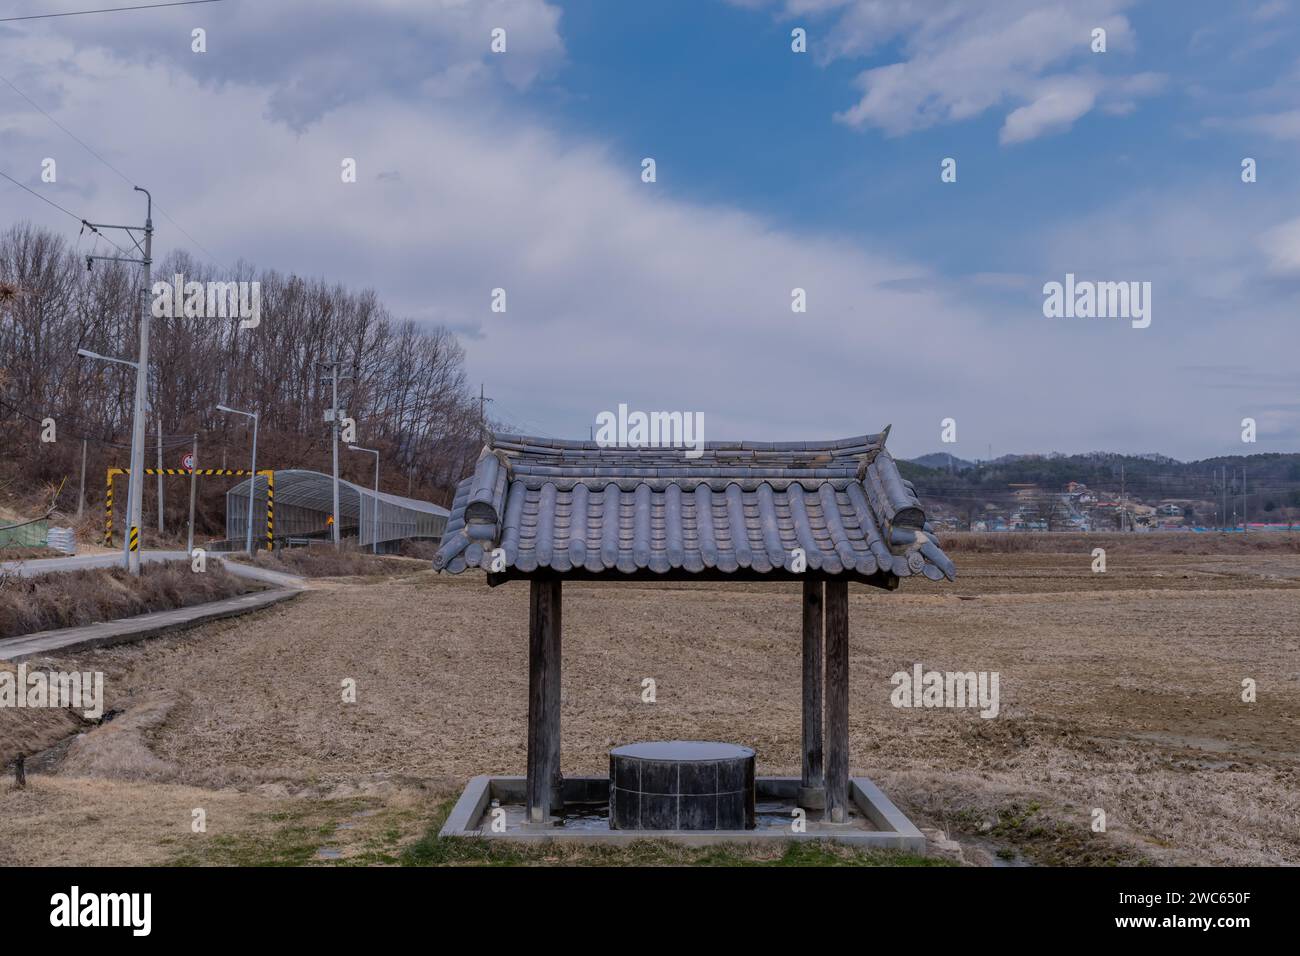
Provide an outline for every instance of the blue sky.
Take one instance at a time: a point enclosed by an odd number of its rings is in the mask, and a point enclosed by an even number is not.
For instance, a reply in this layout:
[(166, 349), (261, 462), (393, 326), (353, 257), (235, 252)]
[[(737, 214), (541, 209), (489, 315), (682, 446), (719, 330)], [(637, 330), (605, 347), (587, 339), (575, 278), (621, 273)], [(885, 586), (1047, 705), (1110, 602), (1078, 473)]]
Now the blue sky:
[[(895, 137), (832, 120), (854, 102), (853, 80), (861, 71), (906, 58), (905, 46), (896, 39), (870, 54), (821, 62), (818, 48), (836, 28), (834, 16), (775, 16), (741, 6), (673, 0), (647, 5), (585, 1), (561, 4), (567, 62), (553, 82), (534, 91), (534, 106), (581, 133), (599, 132), (631, 164), (651, 152), (667, 170), (659, 180), (667, 191), (701, 203), (724, 202), (757, 211), (789, 228), (826, 229), (936, 260), (953, 273), (1003, 271), (1021, 261), (1032, 242), (1023, 237), (1043, 222), (1156, 186), (1194, 185), (1214, 164), (1235, 169), (1243, 141), (1199, 130), (1207, 110), (1234, 111), (1232, 98), (1271, 84), (1300, 61), (1294, 20), (1270, 23), (1279, 34), (1262, 56), (1245, 56), (1261, 32), (1241, 20), (1249, 4), (1196, 3), (1128, 5), (1138, 49), (1100, 57), (1082, 42), (1073, 62), (1112, 76), (1146, 70), (1170, 77), (1167, 86), (1126, 117), (1088, 114), (1063, 133), (1008, 147), (997, 140), (1007, 110), (991, 109), (971, 119)], [(1257, 137), (1250, 153), (1282, 175), (1268, 176), (1257, 191), (1282, 196), (1300, 168), (1293, 144)], [(938, 161), (947, 156), (959, 158), (961, 192), (935, 188)], [(796, 25), (809, 30), (810, 56), (791, 56), (789, 32)], [(1205, 95), (1187, 96), (1186, 87), (1213, 80)]]
[[(857, 434), (890, 424), (897, 454), (1110, 450), (1198, 457), (1300, 448), (1295, 315), (1300, 282), (1300, 95), (1300, 18), (1291, 0), (1215, 3), (1007, 0), (670, 0), (647, 4), (592, 0), (227, 1), (198, 7), (0, 25), (0, 72), (139, 183), (222, 264), (240, 260), (374, 288), (395, 313), (456, 329), (498, 412), (526, 430), (580, 438), (598, 413), (618, 406), (703, 412), (707, 438), (795, 439)], [(101, 222), (139, 213), (123, 182), (0, 83), (0, 169)], [(1117, 319), (1046, 319), (1042, 287), (1070, 272), (1095, 281), (1151, 282), (1154, 319), (1144, 330)], [(66, 231), (57, 214), (10, 186), (0, 189), (0, 225), (29, 218)], [(200, 250), (161, 220), (158, 245)], [(358, 159), (358, 183), (340, 183), (340, 158)], [(1258, 420), (1258, 444), (1240, 444), (1241, 418)], [(940, 421), (957, 418), (957, 444), (940, 445)], [(41, 182), (40, 160), (59, 159), (59, 182)], [(791, 313), (792, 288), (807, 289), (808, 313)], [(809, 53), (790, 51), (792, 28), (807, 30)], [(208, 30), (208, 52), (190, 51), (192, 28)], [(507, 313), (490, 311), (491, 289), (507, 289)], [(957, 183), (939, 181), (943, 158), (957, 159)], [(657, 183), (640, 182), (644, 156), (657, 160)], [(489, 52), (493, 28), (507, 30), (507, 52)], [(1107, 29), (1107, 52), (1090, 51), (1094, 26)], [(1258, 182), (1241, 182), (1242, 158), (1258, 162)], [(76, 6), (27, 0), (21, 14)]]

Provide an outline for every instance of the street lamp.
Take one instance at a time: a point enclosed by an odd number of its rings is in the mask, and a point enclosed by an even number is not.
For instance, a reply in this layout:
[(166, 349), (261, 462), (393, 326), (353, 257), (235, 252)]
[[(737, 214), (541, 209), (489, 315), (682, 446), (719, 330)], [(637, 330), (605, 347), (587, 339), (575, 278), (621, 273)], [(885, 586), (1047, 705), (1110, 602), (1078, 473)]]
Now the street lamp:
[(378, 533), (379, 487), (379, 451), (354, 445), (347, 445), (350, 450), (369, 453), (375, 455), (375, 483), (374, 490), (375, 494), (373, 510), (372, 527), (372, 551), (377, 555)]
[(134, 361), (106, 356), (83, 348), (79, 348), (76, 353), (82, 357), (94, 359), (112, 363), (126, 365), (134, 368), (138, 368), (138, 363)]
[[(123, 567), (129, 571), (132, 570), (130, 556), (130, 536), (132, 524), (132, 517), (135, 513), (134, 506), (135, 496), (142, 493), (142, 475), (136, 474), (136, 469), (132, 468), (128, 475), (127, 526), (123, 535)], [(80, 347), (76, 354), (81, 357), (110, 363), (123, 365), (138, 369), (138, 362), (103, 355)], [(131, 456), (134, 465), (134, 430)], [(139, 564), (133, 571), (138, 574)]]
[(238, 410), (219, 404), (215, 407), (221, 411), (253, 418), (253, 437), (249, 484), (250, 486), (246, 546), (250, 559), (254, 557), (252, 542), (254, 511), (255, 485), (257, 473), (256, 466), (258, 423), (258, 413)]

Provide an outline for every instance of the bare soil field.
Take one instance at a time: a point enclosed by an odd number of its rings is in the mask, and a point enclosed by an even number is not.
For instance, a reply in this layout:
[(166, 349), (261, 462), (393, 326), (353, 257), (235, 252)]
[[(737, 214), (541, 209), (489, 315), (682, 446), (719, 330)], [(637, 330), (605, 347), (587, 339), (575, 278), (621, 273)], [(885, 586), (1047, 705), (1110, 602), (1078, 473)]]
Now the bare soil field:
[[(909, 579), (895, 593), (850, 588), (852, 770), (870, 776), (931, 836), (935, 851), (978, 864), (1300, 864), (1300, 554), (1285, 546), (1203, 555), (1110, 548), (1106, 573), (1092, 573), (1091, 535), (1049, 551), (994, 553), (956, 547), (959, 579), (950, 586)], [(355, 578), (313, 591), (291, 604), (166, 638), (52, 661), (52, 667), (105, 670), (107, 705), (123, 714), (29, 761), (27, 789), (0, 782), (0, 863), (393, 863), (429, 830), (472, 774), (524, 772), (527, 698), (527, 584), (516, 582), (492, 590), (468, 573), (457, 579), (419, 570), (382, 579)], [(754, 746), (762, 774), (798, 774), (800, 755), (800, 607), (798, 585), (569, 585), (564, 604), (563, 768), (566, 773), (605, 773), (609, 747), (639, 739), (719, 739)], [(894, 708), (890, 675), (919, 663), (926, 669), (999, 672), (1002, 708), (994, 720), (970, 710)], [(0, 755), (18, 747), (12, 711), (0, 711)], [(656, 679), (657, 702), (641, 702), (641, 681)], [(356, 681), (356, 703), (342, 703), (341, 682)], [(205, 809), (206, 832), (192, 832), (193, 810)], [(1091, 830), (1094, 808), (1105, 811), (1106, 832)], [(1257, 682), (1257, 700), (1242, 701), (1244, 679)]]

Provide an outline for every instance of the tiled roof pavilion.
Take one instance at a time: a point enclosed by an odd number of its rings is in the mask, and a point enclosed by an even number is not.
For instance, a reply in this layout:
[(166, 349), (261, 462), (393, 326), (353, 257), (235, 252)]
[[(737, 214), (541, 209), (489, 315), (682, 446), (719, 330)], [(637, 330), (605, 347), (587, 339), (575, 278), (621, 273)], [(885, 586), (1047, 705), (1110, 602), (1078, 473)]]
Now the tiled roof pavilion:
[(708, 442), (700, 456), (688, 459), (685, 449), (604, 447), (597, 443), (493, 433), (472, 474), (459, 484), (435, 567), (456, 574), (477, 566), (490, 571), (493, 549), (503, 549), (506, 570), (488, 575), (490, 584), (552, 571), (569, 578), (615, 579), (628, 576), (685, 579), (708, 577), (793, 578), (795, 549), (803, 549), (808, 570), (820, 577), (838, 577), (893, 588), (902, 577), (954, 578), (955, 570), (926, 521), (922, 505), (885, 446), (889, 428), (879, 434), (821, 442)]
[[(893, 590), (903, 576), (952, 579), (956, 571), (927, 524), (922, 505), (885, 447), (888, 427), (882, 433), (835, 441), (783, 443), (713, 442), (692, 459), (683, 448), (625, 448), (504, 434), (492, 434), (471, 475), (459, 484), (434, 567), (454, 574), (479, 566), (493, 585), (521, 577), (530, 580), (526, 819), (530, 826), (548, 826), (564, 802), (561, 745), (562, 592), (564, 580), (801, 580), (802, 766), (797, 803), (837, 824), (849, 821), (849, 580)], [(795, 569), (796, 548), (804, 552), (807, 568)]]

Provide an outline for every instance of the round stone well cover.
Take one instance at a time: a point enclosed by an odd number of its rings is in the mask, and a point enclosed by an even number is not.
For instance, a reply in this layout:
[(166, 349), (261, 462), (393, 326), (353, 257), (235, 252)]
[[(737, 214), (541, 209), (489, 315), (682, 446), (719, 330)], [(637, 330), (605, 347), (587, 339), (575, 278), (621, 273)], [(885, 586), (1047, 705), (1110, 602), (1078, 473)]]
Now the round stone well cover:
[(741, 830), (755, 827), (755, 753), (751, 748), (719, 742), (669, 741), (630, 744), (613, 749), (610, 754), (610, 828), (632, 830)]

